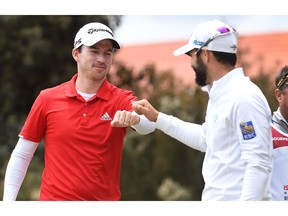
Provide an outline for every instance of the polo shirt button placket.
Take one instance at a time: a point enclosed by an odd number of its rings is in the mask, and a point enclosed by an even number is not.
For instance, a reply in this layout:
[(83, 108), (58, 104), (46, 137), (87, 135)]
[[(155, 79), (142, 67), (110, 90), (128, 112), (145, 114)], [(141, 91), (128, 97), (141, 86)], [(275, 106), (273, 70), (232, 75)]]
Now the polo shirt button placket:
[(83, 114), (82, 115), (81, 125), (87, 125), (88, 121), (87, 110), (88, 103), (86, 101), (84, 104)]

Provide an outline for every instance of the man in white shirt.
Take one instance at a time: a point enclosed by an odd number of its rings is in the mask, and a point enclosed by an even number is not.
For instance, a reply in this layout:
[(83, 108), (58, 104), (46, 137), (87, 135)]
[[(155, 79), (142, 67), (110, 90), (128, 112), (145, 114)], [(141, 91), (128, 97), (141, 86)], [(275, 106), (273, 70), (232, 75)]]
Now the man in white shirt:
[(237, 56), (237, 38), (238, 34), (231, 26), (216, 20), (200, 23), (194, 31), (188, 43), (174, 51), (174, 55), (188, 54), (191, 60), (191, 65), (196, 75), (196, 83), (209, 93), (209, 99), (205, 121), (202, 125), (185, 122), (175, 117), (159, 112), (145, 99), (135, 102), (132, 108), (139, 114), (143, 114), (151, 121), (156, 122), (156, 128), (174, 138), (195, 149), (205, 153), (202, 170), (205, 186), (202, 195), (202, 200), (271, 200), (270, 192), (268, 187), (272, 168), (272, 139), (270, 121), (271, 111), (265, 97), (259, 88), (245, 76), (242, 68), (236, 68)]

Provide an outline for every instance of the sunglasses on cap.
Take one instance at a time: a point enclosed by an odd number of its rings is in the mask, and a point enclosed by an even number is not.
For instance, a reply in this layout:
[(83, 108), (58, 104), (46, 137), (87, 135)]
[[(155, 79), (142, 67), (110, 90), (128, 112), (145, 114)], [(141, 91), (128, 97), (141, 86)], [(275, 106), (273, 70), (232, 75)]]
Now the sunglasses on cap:
[(288, 72), (282, 75), (282, 76), (277, 83), (276, 86), (278, 89), (281, 89), (285, 84), (288, 80)]
[(221, 27), (217, 29), (216, 28), (217, 33), (211, 37), (201, 46), (200, 47), (195, 53), (195, 55), (197, 55), (203, 47), (207, 46), (207, 45), (217, 37), (221, 35), (225, 35), (229, 33), (236, 32), (236, 30), (232, 27)]

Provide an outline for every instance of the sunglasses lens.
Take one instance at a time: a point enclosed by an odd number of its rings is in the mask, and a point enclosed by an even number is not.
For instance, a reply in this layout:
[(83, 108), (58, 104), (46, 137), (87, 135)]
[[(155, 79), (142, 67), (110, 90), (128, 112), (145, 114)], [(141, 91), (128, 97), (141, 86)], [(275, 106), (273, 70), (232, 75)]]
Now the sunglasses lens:
[(218, 28), (217, 31), (222, 34), (227, 33), (231, 32), (230, 31), (230, 29), (226, 27), (220, 27), (222, 28)]

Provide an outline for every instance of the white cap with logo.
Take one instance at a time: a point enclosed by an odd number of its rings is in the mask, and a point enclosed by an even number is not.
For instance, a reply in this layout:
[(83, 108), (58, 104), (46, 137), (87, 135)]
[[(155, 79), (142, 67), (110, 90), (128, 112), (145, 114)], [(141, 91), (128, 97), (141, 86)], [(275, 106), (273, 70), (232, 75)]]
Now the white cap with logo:
[(89, 23), (83, 26), (77, 33), (74, 40), (74, 48), (78, 48), (82, 45), (89, 46), (91, 46), (102, 40), (107, 39), (113, 40), (112, 41), (114, 49), (115, 48), (120, 49), (120, 45), (119, 44), (115, 39), (112, 30), (104, 24), (96, 22), (92, 22), (94, 23)]
[(211, 21), (207, 21), (200, 24), (196, 27), (187, 44), (179, 48), (174, 51), (174, 55), (177, 56), (184, 54), (188, 54), (191, 50), (195, 49), (200, 49), (206, 46), (207, 50), (214, 51), (229, 53), (237, 53), (237, 40), (238, 34), (235, 29), (223, 22), (216, 20)]

